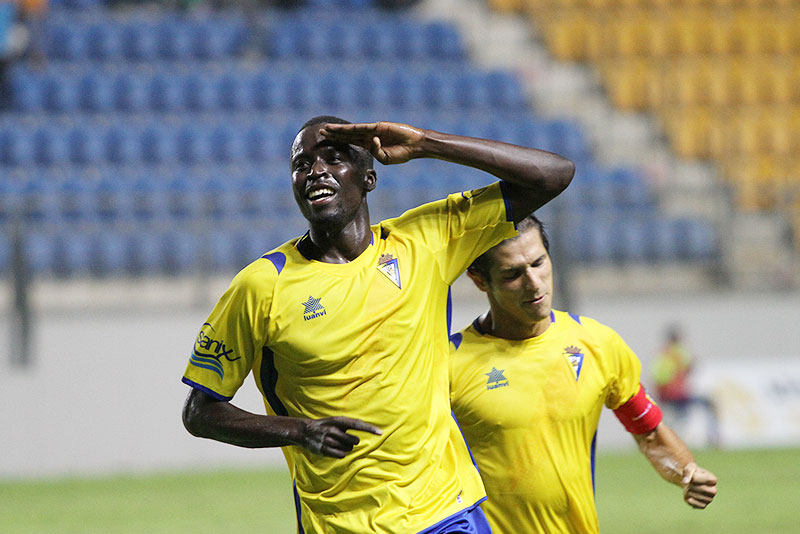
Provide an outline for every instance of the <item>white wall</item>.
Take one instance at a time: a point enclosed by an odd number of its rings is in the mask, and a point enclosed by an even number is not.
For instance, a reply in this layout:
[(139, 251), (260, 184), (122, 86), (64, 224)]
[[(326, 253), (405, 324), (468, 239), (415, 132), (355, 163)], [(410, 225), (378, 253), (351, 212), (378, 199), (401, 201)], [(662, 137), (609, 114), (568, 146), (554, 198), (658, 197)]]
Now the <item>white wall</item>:
[[(181, 406), (188, 389), (180, 381), (192, 343), (214, 300), (204, 296), (172, 302), (168, 295), (156, 306), (126, 305), (110, 287), (93, 294), (64, 287), (57, 292), (35, 295), (37, 313), (33, 343), (34, 365), (21, 369), (10, 366), (10, 343), (0, 346), (0, 389), (4, 398), (0, 408), (0, 478), (10, 478), (236, 465), (259, 465), (283, 462), (280, 450), (246, 450), (192, 437), (183, 429), (180, 419)], [(701, 360), (721, 365), (730, 358), (755, 358), (767, 355), (791, 354), (800, 359), (800, 337), (797, 326), (800, 315), (800, 295), (746, 295), (709, 294), (652, 298), (582, 297), (572, 311), (595, 318), (615, 328), (640, 355), (646, 367), (659, 345), (664, 327), (679, 318), (685, 328), (689, 342)], [(481, 296), (460, 281), (455, 288), (454, 328), (465, 325), (486, 308)], [(611, 416), (601, 421), (599, 447), (631, 446), (632, 442)], [(242, 407), (264, 413), (256, 387), (249, 383), (234, 399)], [(225, 285), (218, 283), (203, 286), (215, 297)], [(9, 315), (0, 316), (0, 328), (11, 329)], [(63, 304), (72, 291), (73, 306)], [(132, 299), (143, 291), (135, 290), (125, 298)]]

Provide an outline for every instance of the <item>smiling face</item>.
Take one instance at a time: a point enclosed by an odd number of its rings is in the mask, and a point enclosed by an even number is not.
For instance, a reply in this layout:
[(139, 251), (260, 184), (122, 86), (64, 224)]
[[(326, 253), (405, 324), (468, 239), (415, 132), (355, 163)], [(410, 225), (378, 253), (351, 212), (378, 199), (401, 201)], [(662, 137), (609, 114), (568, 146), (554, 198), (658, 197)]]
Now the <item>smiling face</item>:
[(543, 333), (549, 327), (553, 293), (553, 275), (550, 257), (542, 241), (541, 235), (536, 227), (530, 227), (517, 237), (504, 242), (489, 251), (489, 262), (487, 276), (474, 272), (468, 273), (478, 287), (487, 294), (490, 302), (493, 327), (493, 334), (512, 339), (522, 339)]
[(350, 145), (334, 143), (324, 138), (319, 132), (325, 124), (316, 124), (305, 128), (298, 133), (293, 143), (291, 151), (291, 164), (292, 185), (295, 199), (302, 213), (312, 226), (334, 231), (343, 228), (361, 214), (367, 214), (366, 194), (375, 188), (376, 178), (374, 170), (359, 163), (356, 151), (360, 149)]

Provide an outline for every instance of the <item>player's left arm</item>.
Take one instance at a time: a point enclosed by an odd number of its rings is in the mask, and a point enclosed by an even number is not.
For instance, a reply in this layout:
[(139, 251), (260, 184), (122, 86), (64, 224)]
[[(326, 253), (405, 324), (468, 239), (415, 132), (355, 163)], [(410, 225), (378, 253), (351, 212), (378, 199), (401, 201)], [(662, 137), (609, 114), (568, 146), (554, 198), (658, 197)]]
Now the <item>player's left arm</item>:
[(704, 509), (712, 502), (717, 492), (717, 477), (709, 471), (697, 465), (691, 452), (682, 440), (665, 423), (661, 422), (653, 430), (640, 434), (632, 434), (638, 445), (640, 450), (648, 459), (660, 476), (669, 482), (682, 487), (684, 500), (693, 508)]
[(575, 165), (569, 159), (547, 151), (491, 140), (444, 133), (391, 122), (379, 122), (364, 124), (326, 124), (321, 133), (329, 138), (361, 146), (369, 150), (378, 161), (384, 164), (402, 163), (417, 158), (435, 158), (479, 169), (489, 173), (504, 181), (506, 185), (506, 198), (511, 204), (513, 222), (518, 222), (554, 198), (568, 186), (575, 172)]

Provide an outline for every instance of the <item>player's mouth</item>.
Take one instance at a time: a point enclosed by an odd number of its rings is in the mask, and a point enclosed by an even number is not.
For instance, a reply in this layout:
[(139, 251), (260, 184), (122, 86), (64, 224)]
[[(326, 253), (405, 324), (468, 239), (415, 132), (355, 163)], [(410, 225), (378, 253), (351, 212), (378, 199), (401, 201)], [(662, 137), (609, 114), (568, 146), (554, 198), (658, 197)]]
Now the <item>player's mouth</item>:
[(525, 303), (531, 305), (538, 305), (544, 302), (546, 295), (547, 294), (543, 294), (539, 296), (532, 299), (526, 300)]
[(326, 186), (311, 187), (306, 193), (306, 199), (310, 202), (312, 206), (318, 206), (323, 205), (331, 201), (336, 194), (336, 192), (333, 188)]

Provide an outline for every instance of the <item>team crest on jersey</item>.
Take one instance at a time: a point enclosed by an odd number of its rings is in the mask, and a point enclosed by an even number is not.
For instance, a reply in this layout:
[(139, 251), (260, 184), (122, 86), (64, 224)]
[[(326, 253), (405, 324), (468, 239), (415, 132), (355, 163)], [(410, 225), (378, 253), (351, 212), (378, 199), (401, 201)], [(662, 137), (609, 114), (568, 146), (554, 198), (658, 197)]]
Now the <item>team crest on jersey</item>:
[(581, 370), (584, 358), (584, 355), (578, 347), (574, 346), (569, 346), (564, 349), (564, 354), (567, 358), (572, 366), (575, 374), (576, 381), (578, 380)]
[(305, 307), (304, 314), (304, 320), (308, 321), (315, 318), (326, 315), (326, 311), (324, 307), (320, 302), (322, 298), (315, 298), (310, 295), (307, 301), (300, 303)]
[(399, 270), (398, 260), (391, 255), (387, 253), (381, 255), (379, 259), (377, 269), (399, 288), (401, 288), (401, 282)]
[(485, 373), (488, 377), (487, 386), (487, 390), (495, 389), (509, 385), (508, 379), (503, 375), (504, 369), (498, 370), (494, 365), (489, 373)]

